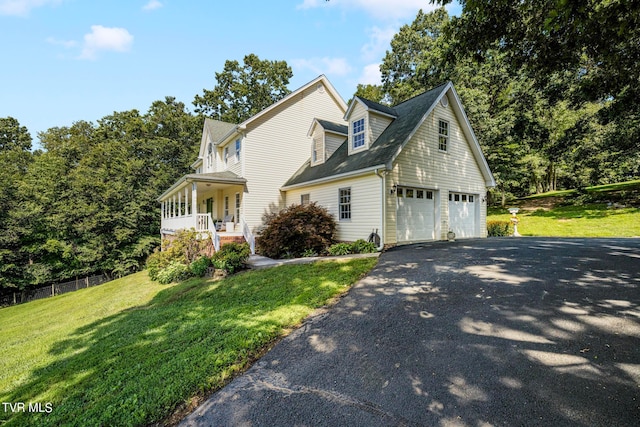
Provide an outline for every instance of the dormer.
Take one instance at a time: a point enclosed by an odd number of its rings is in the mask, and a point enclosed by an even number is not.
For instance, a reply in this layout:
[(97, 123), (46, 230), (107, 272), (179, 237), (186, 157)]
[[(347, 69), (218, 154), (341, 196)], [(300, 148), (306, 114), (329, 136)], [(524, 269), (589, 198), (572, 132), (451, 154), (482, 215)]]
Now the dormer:
[(338, 148), (344, 142), (348, 135), (348, 127), (344, 124), (340, 124), (315, 118), (312, 123), (308, 135), (312, 140), (311, 145), (311, 166), (315, 166), (324, 163)]
[(397, 118), (397, 113), (393, 108), (385, 106), (381, 104), (355, 96), (351, 102), (343, 119), (348, 122), (348, 155), (367, 150), (377, 139), (393, 120)]
[(192, 166), (196, 171), (196, 173), (207, 173), (219, 171), (219, 160), (218, 145), (222, 142), (223, 138), (235, 129), (236, 125), (206, 118), (203, 131), (198, 159)]

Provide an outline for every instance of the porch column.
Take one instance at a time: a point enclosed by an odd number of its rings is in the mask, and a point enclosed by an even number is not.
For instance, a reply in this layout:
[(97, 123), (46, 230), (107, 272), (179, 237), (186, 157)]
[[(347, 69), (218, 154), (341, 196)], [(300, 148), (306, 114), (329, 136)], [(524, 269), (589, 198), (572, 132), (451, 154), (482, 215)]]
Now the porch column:
[(175, 204), (175, 195), (173, 195), (172, 198), (172, 215), (171, 213), (172, 218), (175, 217), (175, 211), (176, 213)]
[(188, 188), (189, 187), (185, 187), (184, 191), (185, 209), (185, 216), (187, 216), (190, 214), (189, 209), (188, 189)]
[(165, 219), (165, 203), (163, 200), (161, 203), (161, 219)]
[(193, 182), (192, 185), (192, 213), (195, 217), (198, 212), (197, 193), (197, 183)]

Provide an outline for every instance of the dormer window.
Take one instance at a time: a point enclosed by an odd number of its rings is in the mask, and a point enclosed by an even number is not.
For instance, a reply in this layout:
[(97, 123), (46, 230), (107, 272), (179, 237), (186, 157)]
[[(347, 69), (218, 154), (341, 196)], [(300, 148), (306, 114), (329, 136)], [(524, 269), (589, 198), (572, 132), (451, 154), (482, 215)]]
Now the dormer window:
[(241, 140), (239, 139), (238, 138), (235, 142), (235, 161), (236, 163), (239, 162), (240, 158), (241, 144)]
[(352, 124), (352, 147), (354, 150), (364, 146), (365, 144), (365, 118), (358, 119), (360, 120), (355, 120)]
[(214, 150), (213, 143), (209, 142), (207, 146), (207, 166), (209, 169), (213, 168), (214, 156)]
[(225, 164), (227, 164), (229, 155), (229, 148), (227, 145), (224, 149), (224, 160)]

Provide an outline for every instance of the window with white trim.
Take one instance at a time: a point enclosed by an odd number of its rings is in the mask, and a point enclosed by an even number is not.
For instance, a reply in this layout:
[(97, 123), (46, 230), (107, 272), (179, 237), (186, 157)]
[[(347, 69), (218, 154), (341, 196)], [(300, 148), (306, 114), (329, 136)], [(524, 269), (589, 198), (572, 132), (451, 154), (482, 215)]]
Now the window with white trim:
[(227, 195), (225, 196), (224, 197), (224, 216), (225, 218), (229, 216), (229, 196)]
[(224, 149), (224, 160), (225, 166), (228, 162), (229, 152), (229, 148), (227, 145)]
[(302, 205), (306, 205), (310, 204), (310, 194), (308, 193), (306, 194), (301, 194), (301, 199), (300, 204)]
[(235, 142), (235, 162), (238, 163), (240, 159), (241, 145), (241, 140), (239, 139), (238, 138)]
[(449, 123), (443, 120), (439, 120), (438, 129), (438, 133), (439, 137), (438, 141), (438, 147), (440, 151), (445, 152), (447, 151), (449, 143)]
[(351, 220), (351, 188), (340, 188), (339, 191), (339, 220)]
[(358, 119), (360, 120), (355, 120), (352, 124), (352, 149), (357, 149), (365, 145), (365, 118)]
[(209, 169), (213, 169), (214, 160), (215, 156), (215, 152), (214, 147), (212, 142), (209, 142), (207, 146), (207, 168)]

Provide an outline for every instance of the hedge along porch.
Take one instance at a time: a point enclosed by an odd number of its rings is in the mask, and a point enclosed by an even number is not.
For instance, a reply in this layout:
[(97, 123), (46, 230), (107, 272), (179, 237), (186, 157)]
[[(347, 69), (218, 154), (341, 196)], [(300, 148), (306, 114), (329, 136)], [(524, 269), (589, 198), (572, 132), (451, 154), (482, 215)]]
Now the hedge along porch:
[(194, 229), (199, 232), (210, 232), (215, 250), (219, 250), (222, 243), (233, 241), (248, 241), (254, 254), (254, 238), (242, 215), (242, 203), (246, 188), (246, 179), (239, 177), (231, 172), (217, 172), (219, 173), (192, 174), (184, 176), (158, 198), (161, 205), (161, 236), (163, 240), (169, 240), (180, 229)]

